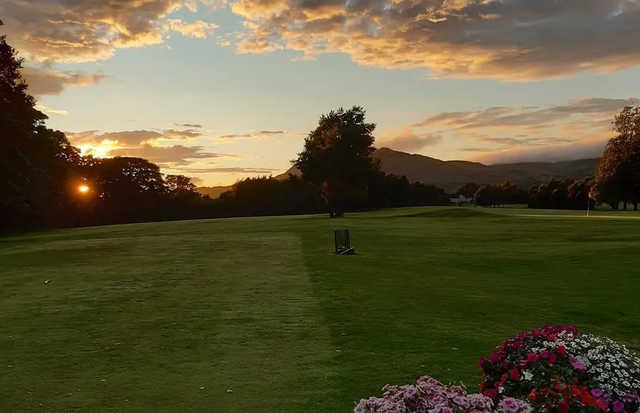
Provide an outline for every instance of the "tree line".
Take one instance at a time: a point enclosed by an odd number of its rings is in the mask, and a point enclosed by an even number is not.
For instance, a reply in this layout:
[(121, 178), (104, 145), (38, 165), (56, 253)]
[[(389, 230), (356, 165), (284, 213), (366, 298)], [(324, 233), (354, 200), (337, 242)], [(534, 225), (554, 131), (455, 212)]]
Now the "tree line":
[[(158, 166), (144, 159), (131, 157), (99, 158), (81, 155), (62, 132), (46, 128), (46, 115), (36, 109), (34, 99), (27, 91), (27, 85), (21, 74), (22, 61), (2, 35), (0, 41), (0, 232), (47, 228), (167, 220), (255, 215), (271, 215), (328, 212), (331, 217), (341, 217), (345, 211), (392, 207), (449, 204), (449, 196), (443, 189), (384, 173), (373, 156), (375, 124), (366, 122), (364, 108), (338, 109), (321, 116), (317, 127), (306, 136), (304, 148), (292, 162), (303, 174), (281, 179), (266, 176), (241, 180), (217, 200), (201, 195), (188, 177), (180, 175), (164, 175)], [(497, 206), (515, 203), (525, 203), (534, 208), (584, 208), (604, 201), (614, 208), (631, 203), (636, 209), (640, 198), (640, 107), (627, 107), (613, 120), (617, 136), (608, 143), (594, 178), (554, 181), (532, 187), (528, 192), (509, 183), (484, 185), (466, 184), (458, 192), (482, 206)]]
[[(351, 210), (398, 206), (447, 204), (448, 199), (445, 191), (434, 186), (408, 182), (406, 178), (384, 174), (371, 157), (373, 138), (370, 134), (376, 125), (364, 123), (364, 112), (360, 107), (347, 111), (341, 110), (321, 119), (320, 126), (310, 136), (328, 136), (328, 124), (335, 134), (342, 134), (323, 155), (330, 166), (321, 170), (327, 175), (320, 180), (303, 165), (303, 176), (279, 180), (272, 177), (247, 178), (236, 183), (231, 190), (214, 199), (201, 195), (188, 177), (180, 175), (164, 175), (156, 164), (144, 159), (132, 157), (98, 158), (83, 155), (68, 140), (64, 133), (47, 128), (45, 114), (36, 109), (35, 99), (27, 92), (27, 85), (21, 74), (22, 61), (3, 35), (0, 39), (0, 232), (32, 230), (46, 228), (110, 224), (149, 221), (257, 215), (299, 214), (331, 211), (331, 215), (339, 215), (345, 210)], [(349, 141), (358, 139), (366, 146), (360, 147)], [(304, 151), (295, 163), (303, 164)], [(330, 118), (339, 122), (330, 124), (324, 121)], [(343, 130), (335, 129), (340, 124)]]

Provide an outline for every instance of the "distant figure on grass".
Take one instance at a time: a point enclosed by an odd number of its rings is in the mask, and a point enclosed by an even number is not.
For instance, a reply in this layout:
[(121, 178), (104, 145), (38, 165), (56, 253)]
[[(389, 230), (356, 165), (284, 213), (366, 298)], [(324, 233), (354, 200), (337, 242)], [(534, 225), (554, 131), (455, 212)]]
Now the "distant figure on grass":
[(298, 154), (298, 159), (294, 161), (294, 165), (301, 170), (303, 179), (318, 186), (329, 210), (330, 218), (343, 216), (346, 203), (359, 195), (366, 196), (368, 179), (372, 172), (379, 169), (378, 163), (372, 156), (375, 149), (372, 145), (374, 141), (372, 134), (376, 125), (372, 123), (365, 123), (365, 110), (361, 107), (356, 106), (346, 111), (342, 108), (321, 116), (318, 127), (307, 136), (303, 152)]

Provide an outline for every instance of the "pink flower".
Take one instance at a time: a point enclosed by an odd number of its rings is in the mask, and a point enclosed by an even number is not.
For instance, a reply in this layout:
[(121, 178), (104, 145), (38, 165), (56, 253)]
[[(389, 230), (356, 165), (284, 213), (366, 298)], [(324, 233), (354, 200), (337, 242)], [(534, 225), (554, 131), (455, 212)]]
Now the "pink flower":
[(575, 358), (572, 357), (568, 359), (570, 363), (574, 369), (580, 372), (584, 372), (584, 371), (586, 367), (584, 363), (579, 360)]

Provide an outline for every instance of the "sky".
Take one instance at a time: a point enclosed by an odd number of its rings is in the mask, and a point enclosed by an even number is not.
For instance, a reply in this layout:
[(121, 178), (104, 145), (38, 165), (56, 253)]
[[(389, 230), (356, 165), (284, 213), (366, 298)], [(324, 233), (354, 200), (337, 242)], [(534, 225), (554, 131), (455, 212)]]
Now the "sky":
[(164, 172), (191, 176), (198, 185), (228, 185), (243, 177), (279, 174), (288, 168), (321, 115), (339, 107), (364, 106), (368, 121), (376, 123), (376, 145), (447, 160), (471, 160), (489, 163), (568, 160), (599, 156), (606, 141), (612, 137), (611, 120), (624, 106), (640, 104), (640, 0), (3, 0), (0, 4), (1, 31), (24, 59), (24, 76), (39, 106), (49, 117), (48, 126), (65, 132), (74, 145), (96, 156), (140, 156), (159, 164)]

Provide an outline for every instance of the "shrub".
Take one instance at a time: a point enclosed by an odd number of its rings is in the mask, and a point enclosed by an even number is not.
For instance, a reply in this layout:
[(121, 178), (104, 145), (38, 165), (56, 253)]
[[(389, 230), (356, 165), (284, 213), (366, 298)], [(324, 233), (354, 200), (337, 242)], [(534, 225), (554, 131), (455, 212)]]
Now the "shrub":
[(464, 386), (446, 386), (429, 377), (420, 377), (415, 385), (393, 386), (388, 385), (383, 388), (384, 393), (382, 398), (371, 397), (361, 400), (354, 410), (355, 413), (463, 413), (531, 413), (533, 408), (526, 402), (510, 398), (503, 398), (497, 404), (490, 398), (481, 394), (468, 394)]

